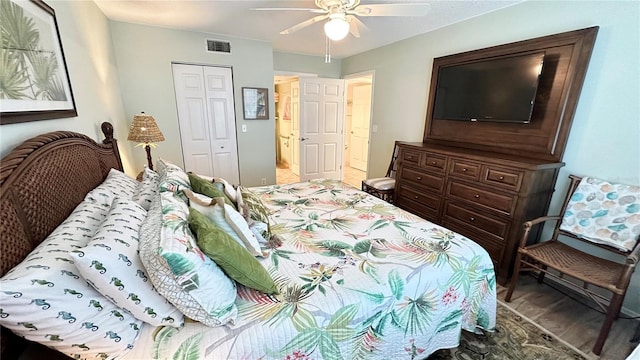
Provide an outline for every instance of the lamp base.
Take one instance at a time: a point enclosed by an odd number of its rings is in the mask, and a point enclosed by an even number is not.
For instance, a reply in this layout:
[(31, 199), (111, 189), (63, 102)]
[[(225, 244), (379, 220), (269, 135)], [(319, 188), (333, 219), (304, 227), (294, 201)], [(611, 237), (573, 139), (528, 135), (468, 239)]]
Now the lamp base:
[(146, 154), (147, 154), (148, 167), (150, 170), (154, 170), (153, 167), (152, 159), (151, 154), (151, 148), (149, 144), (145, 145)]

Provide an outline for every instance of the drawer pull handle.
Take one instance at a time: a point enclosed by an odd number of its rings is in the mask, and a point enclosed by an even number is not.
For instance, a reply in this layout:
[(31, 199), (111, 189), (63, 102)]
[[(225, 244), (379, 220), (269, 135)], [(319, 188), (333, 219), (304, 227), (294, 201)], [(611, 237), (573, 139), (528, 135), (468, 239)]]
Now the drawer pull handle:
[(467, 168), (463, 168), (462, 171), (463, 172), (467, 172)]
[(422, 180), (422, 177), (418, 176), (417, 179), (418, 181)]
[(407, 156), (407, 160), (408, 159), (412, 160), (413, 158), (413, 156)]
[(431, 163), (432, 165), (436, 165), (438, 163), (436, 161), (432, 161)]
[(416, 199), (419, 199), (419, 196), (417, 195), (413, 197)]
[(504, 180), (504, 176), (499, 176), (499, 180)]
[(469, 220), (473, 222), (474, 220), (475, 222), (475, 217), (470, 217)]
[(475, 194), (477, 195), (473, 195), (475, 196), (473, 197), (477, 199), (481, 197), (480, 196), (479, 194)]

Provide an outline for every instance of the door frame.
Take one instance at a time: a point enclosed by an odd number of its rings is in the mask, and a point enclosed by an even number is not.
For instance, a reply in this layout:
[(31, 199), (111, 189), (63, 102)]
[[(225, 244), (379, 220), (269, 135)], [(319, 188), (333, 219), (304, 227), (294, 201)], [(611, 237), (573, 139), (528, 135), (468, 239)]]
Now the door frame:
[[(350, 80), (367, 76), (371, 78), (371, 84), (372, 88), (371, 95), (371, 110), (369, 132), (369, 145), (367, 148), (367, 159), (368, 157), (366, 175), (368, 176), (370, 167), (371, 143), (372, 134), (378, 131), (374, 131), (373, 114), (375, 91), (375, 70), (367, 70), (360, 72), (354, 73), (342, 76), (341, 79), (345, 80), (345, 84), (344, 109), (346, 110), (346, 105), (347, 100), (346, 91), (347, 85)], [(286, 71), (274, 70), (274, 78), (277, 76), (294, 76), (299, 78), (302, 77), (319, 77), (319, 74), (313, 73), (307, 73), (292, 71)], [(344, 174), (344, 168), (346, 165), (346, 150), (342, 157), (342, 162), (343, 176)], [(346, 121), (346, 112), (345, 110), (343, 113), (343, 132), (344, 132)], [(274, 83), (274, 89), (275, 87), (275, 81)], [(346, 137), (346, 134), (342, 135)]]
[[(374, 109), (375, 87), (375, 70), (369, 70), (365, 71), (349, 74), (342, 77), (345, 81), (345, 110), (347, 105), (347, 99), (346, 92), (348, 88), (349, 84), (354, 82), (354, 79), (365, 77), (371, 77), (371, 96), (370, 103), (369, 132), (369, 143), (367, 147), (367, 167), (364, 175), (368, 177), (370, 166), (371, 144), (372, 134), (377, 132), (377, 128), (374, 132), (374, 125), (373, 118), (374, 114), (373, 109)], [(343, 156), (343, 170), (346, 165), (346, 156)], [(346, 110), (345, 112), (345, 125), (346, 123)], [(348, 136), (345, 132), (344, 137)]]
[[(274, 90), (276, 85), (275, 80), (276, 77), (282, 77), (293, 78), (287, 81), (298, 81), (300, 77), (312, 78), (316, 78), (320, 76), (315, 73), (305, 73), (301, 72), (289, 71), (274, 70)], [(290, 161), (291, 159), (290, 169), (294, 174), (299, 177), (299, 169), (297, 175), (293, 170), (294, 166), (293, 165), (293, 155), (294, 147), (293, 142), (294, 140), (293, 135), (290, 139), (291, 148)], [(279, 134), (275, 133), (276, 140), (275, 138), (276, 142), (280, 142)], [(276, 150), (277, 152), (277, 145)], [(295, 78), (295, 80), (292, 79)]]

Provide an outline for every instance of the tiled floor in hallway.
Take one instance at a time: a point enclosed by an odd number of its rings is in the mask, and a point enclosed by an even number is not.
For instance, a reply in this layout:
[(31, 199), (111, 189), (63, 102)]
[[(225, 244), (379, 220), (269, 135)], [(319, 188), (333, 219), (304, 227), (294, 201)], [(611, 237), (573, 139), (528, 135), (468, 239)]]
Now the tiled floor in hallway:
[[(342, 181), (355, 187), (360, 189), (362, 180), (364, 180), (366, 176), (366, 172), (356, 169), (351, 167), (345, 166), (343, 170), (343, 177)], [(289, 168), (278, 165), (276, 169), (276, 180), (277, 184), (283, 184), (288, 183), (299, 182), (299, 176), (295, 175)]]

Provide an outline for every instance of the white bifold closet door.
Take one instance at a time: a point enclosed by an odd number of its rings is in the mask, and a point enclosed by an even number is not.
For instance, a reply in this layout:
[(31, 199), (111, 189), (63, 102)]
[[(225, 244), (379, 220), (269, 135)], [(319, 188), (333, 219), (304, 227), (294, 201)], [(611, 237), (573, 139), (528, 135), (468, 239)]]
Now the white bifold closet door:
[(172, 64), (183, 156), (185, 170), (212, 177), (218, 177), (223, 178), (233, 184), (240, 184), (239, 171), (233, 89), (231, 68), (180, 64)]

